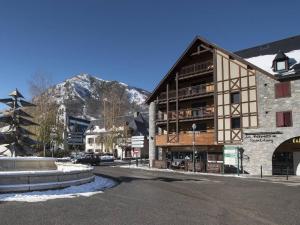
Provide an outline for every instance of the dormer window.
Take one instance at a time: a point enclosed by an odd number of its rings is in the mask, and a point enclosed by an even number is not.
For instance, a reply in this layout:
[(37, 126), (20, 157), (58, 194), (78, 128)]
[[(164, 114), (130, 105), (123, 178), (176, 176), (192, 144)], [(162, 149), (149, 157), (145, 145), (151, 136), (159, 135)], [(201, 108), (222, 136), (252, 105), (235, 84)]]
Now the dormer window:
[(273, 61), (273, 68), (274, 72), (281, 72), (288, 71), (289, 69), (289, 58), (281, 51), (279, 51), (276, 56), (274, 60)]
[(276, 62), (276, 70), (278, 71), (287, 70), (286, 62), (284, 61), (278, 61), (280, 62)]

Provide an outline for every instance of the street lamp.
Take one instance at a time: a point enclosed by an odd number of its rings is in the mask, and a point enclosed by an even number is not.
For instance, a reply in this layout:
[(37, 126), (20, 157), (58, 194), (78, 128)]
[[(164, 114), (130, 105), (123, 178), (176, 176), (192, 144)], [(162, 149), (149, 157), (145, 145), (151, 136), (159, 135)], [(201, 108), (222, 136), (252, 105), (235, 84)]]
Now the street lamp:
[(192, 124), (193, 134), (193, 172), (195, 172), (195, 133), (196, 127), (197, 127), (195, 123)]

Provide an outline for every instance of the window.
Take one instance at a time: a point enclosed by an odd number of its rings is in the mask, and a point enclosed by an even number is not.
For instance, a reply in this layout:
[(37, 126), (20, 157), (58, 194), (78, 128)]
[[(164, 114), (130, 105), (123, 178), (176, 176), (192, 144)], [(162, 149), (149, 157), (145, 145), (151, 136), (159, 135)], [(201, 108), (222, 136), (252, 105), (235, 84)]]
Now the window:
[(273, 61), (273, 65), (272, 65), (274, 72), (284, 72), (289, 70), (289, 58), (281, 51), (279, 51), (275, 57)]
[(288, 111), (289, 112), (276, 112), (276, 126), (279, 127), (291, 127), (292, 125), (292, 112)]
[(236, 93), (231, 93), (231, 104), (240, 104), (240, 93), (238, 92), (234, 92)]
[(284, 82), (280, 83), (276, 83), (275, 86), (275, 98), (278, 98), (291, 97), (291, 89), (290, 82)]
[(241, 122), (240, 117), (235, 117), (237, 118), (231, 118), (231, 128), (234, 129), (241, 128)]
[(206, 132), (207, 130), (207, 124), (205, 123), (199, 123), (198, 125), (197, 123), (197, 127), (196, 130), (199, 131)]
[(88, 138), (88, 144), (93, 144), (94, 143), (94, 139), (92, 138)]
[(286, 61), (279, 61), (277, 62), (276, 63), (276, 70), (278, 71), (287, 70), (286, 65)]

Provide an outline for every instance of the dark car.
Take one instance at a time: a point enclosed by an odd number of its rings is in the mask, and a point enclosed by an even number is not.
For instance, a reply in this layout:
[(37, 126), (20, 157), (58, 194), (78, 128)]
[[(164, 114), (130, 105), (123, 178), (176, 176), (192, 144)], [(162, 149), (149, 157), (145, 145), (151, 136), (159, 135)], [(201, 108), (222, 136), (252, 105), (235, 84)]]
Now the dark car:
[(86, 155), (82, 155), (84, 156), (79, 158), (76, 160), (76, 163), (86, 164), (93, 165), (100, 165), (100, 157), (98, 155), (90, 154), (84, 154)]

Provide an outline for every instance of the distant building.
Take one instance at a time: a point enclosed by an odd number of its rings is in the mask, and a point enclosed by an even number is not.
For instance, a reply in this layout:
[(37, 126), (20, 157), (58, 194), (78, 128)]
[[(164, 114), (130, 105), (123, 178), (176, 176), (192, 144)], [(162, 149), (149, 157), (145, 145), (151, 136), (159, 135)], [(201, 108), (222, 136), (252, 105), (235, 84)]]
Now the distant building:
[(144, 136), (145, 142), (145, 147), (140, 149), (140, 157), (148, 157), (148, 120), (143, 117), (141, 113), (135, 113), (134, 117), (128, 116), (123, 118), (116, 122), (118, 125), (110, 129), (105, 129), (103, 120), (95, 120), (91, 122), (85, 133), (85, 152), (93, 152), (99, 154), (104, 154), (109, 153), (114, 155), (119, 158), (130, 158), (135, 157), (134, 153), (135, 149), (131, 145), (131, 136)]
[[(177, 159), (188, 159), (185, 168), (191, 170), (194, 144), (196, 153), (195, 157), (197, 170), (201, 171), (221, 173), (223, 169), (238, 169), (242, 172), (259, 175), (261, 171), (267, 175), (285, 174), (287, 173), (300, 175), (300, 35), (232, 53), (200, 37), (195, 38), (167, 74), (162, 79), (146, 102), (150, 105), (149, 112), (149, 155), (151, 167), (165, 167), (169, 165), (175, 165)], [(193, 123), (196, 127), (193, 133)]]
[(64, 125), (63, 141), (64, 140), (63, 148), (67, 150), (84, 151), (85, 149), (85, 132), (89, 125), (90, 125), (90, 121), (88, 120), (72, 116), (67, 114), (65, 105), (61, 105), (59, 109), (59, 119)]

